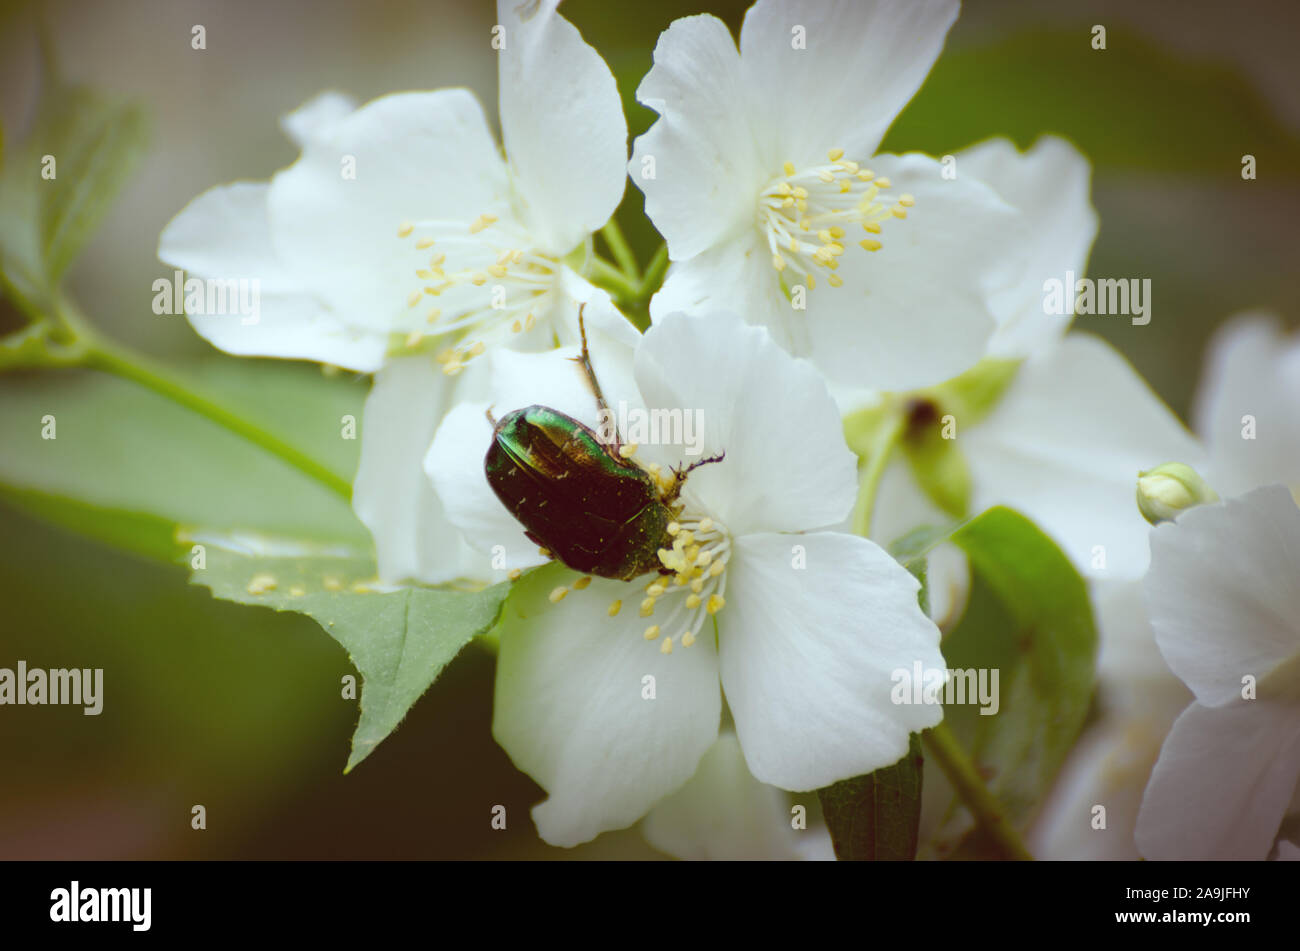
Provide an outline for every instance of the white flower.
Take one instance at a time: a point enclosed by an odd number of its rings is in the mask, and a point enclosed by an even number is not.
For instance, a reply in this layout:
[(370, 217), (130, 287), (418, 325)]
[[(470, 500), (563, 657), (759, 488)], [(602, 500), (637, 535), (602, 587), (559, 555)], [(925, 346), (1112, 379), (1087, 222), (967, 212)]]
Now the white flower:
[[(340, 96), (318, 100), (286, 119), (285, 128), (302, 148), (301, 158), (267, 183), (216, 187), (191, 203), (163, 232), (160, 258), (203, 278), (258, 278), (262, 293), (260, 322), (246, 326), (239, 317), (190, 315), (197, 332), (230, 353), (312, 359), (363, 372), (378, 371), (363, 423), (362, 461), (354, 491), (355, 510), (375, 536), (382, 578), (438, 582), (483, 570), (458, 543), (418, 464), (442, 415), (462, 394), (437, 373), (455, 377), (489, 346), (548, 349), (556, 338), (574, 340), (576, 304), (599, 295), (565, 261), (612, 215), (626, 186), (626, 126), (614, 78), (601, 58), (556, 10), (558, 0), (501, 0), (497, 10), (506, 45), (499, 51), (499, 109), (506, 155), (495, 142), (480, 104), (467, 89), (387, 95), (353, 112)], [(465, 379), (464, 395), (474, 396), (476, 383)]]
[[(928, 156), (875, 154), (887, 126), (922, 84), (958, 11), (957, 0), (758, 0), (745, 17), (738, 48), (723, 22), (706, 14), (677, 20), (660, 36), (651, 68), (636, 96), (661, 116), (636, 143), (629, 173), (646, 195), (646, 211), (666, 240), (672, 265), (650, 313), (734, 311), (768, 328), (787, 350), (810, 357), (832, 380), (898, 390), (935, 383), (965, 370), (980, 357), (1000, 315), (996, 296), (1024, 270), (1030, 241), (1015, 210), (958, 161), (955, 176)], [(793, 295), (798, 284), (806, 290), (806, 312)]]
[[(792, 821), (792, 800), (789, 793), (758, 781), (749, 772), (735, 732), (724, 729), (700, 762), (699, 768), (684, 786), (658, 803), (643, 820), (643, 836), (658, 850), (685, 860), (831, 860), (835, 858), (829, 833), (824, 824), (810, 821), (807, 828), (796, 828)], [(795, 801), (806, 809), (816, 796), (800, 796)]]
[[(504, 609), (493, 734), (515, 761), (551, 794), (533, 813), (543, 838), (568, 846), (634, 822), (659, 800), (686, 783), (718, 736), (724, 688), (748, 770), (760, 782), (791, 790), (809, 790), (895, 762), (907, 749), (908, 735), (940, 720), (938, 705), (897, 706), (890, 701), (891, 672), (917, 662), (942, 669), (937, 630), (916, 605), (917, 581), (867, 539), (817, 529), (840, 522), (855, 501), (855, 465), (842, 437), (838, 411), (814, 368), (786, 355), (764, 331), (722, 315), (702, 319), (668, 316), (646, 334), (633, 356), (592, 348), (596, 372), (610, 404), (702, 413), (701, 459), (725, 452), (724, 460), (693, 470), (685, 484), (673, 542), (659, 557), (675, 574), (649, 574), (634, 581), (580, 580), (555, 591), (532, 575), (524, 578)], [(542, 560), (485, 481), (482, 461), (493, 436), (482, 405), (465, 404), (448, 413), (425, 463), (449, 511), (472, 545), (484, 550), (501, 545), (517, 567)], [(596, 403), (576, 366), (554, 354), (530, 355), (494, 353), (493, 413), (541, 402), (595, 427)], [(642, 446), (636, 458), (647, 467), (690, 462), (680, 446)]]
[[(1094, 613), (1101, 640), (1098, 662), (1098, 716), (1077, 741), (1043, 805), (1027, 843), (1035, 858), (1053, 860), (1135, 860), (1141, 857), (1133, 837), (1143, 792), (1169, 730), (1192, 696), (1170, 670), (1158, 650), (1143, 601), (1141, 581), (1093, 583)], [(1105, 808), (1105, 827), (1094, 826), (1096, 805)]]
[(1208, 348), (1208, 358), (1194, 405), (1193, 418), (1197, 431), (1205, 441), (1210, 457), (1204, 473), (1209, 484), (1222, 496), (1236, 495), (1273, 482), (1284, 484), (1300, 499), (1300, 334), (1285, 335), (1277, 318), (1269, 313), (1238, 314), (1217, 331)]
[[(1134, 836), (1141, 799), (1167, 733), (1192, 697), (1159, 654), (1137, 581), (1095, 590), (1096, 613), (1102, 644), (1099, 668), (1101, 715), (1075, 748), (1037, 825), (1030, 851), (1041, 858), (1087, 858), (1130, 859), (1140, 857)], [(1237, 494), (1275, 481), (1290, 485), (1294, 496), (1300, 486), (1300, 434), (1293, 429), (1300, 397), (1293, 368), (1300, 357), (1300, 339), (1285, 340), (1275, 317), (1253, 314), (1234, 318), (1219, 330), (1211, 344), (1195, 402), (1196, 427), (1208, 450), (1205, 473), (1213, 485)], [(1091, 827), (1091, 808), (1099, 803), (1107, 808), (1107, 829), (1098, 831)], [(1244, 416), (1254, 417), (1254, 439), (1243, 439)], [(1300, 803), (1288, 811), (1300, 813)]]
[[(1097, 219), (1088, 199), (1088, 162), (1063, 140), (1046, 137), (1022, 155), (1007, 140), (991, 140), (958, 155), (958, 168), (973, 169), (1023, 215), (1037, 238), (1030, 263), (1016, 283), (1001, 290), (995, 302), (1000, 324), (988, 350), (990, 358), (1025, 360), (991, 408), (973, 419), (943, 401), (944, 388), (904, 396), (934, 401), (934, 420), (954, 414), (955, 444), (969, 471), (971, 513), (1002, 503), (1023, 512), (1053, 538), (1082, 573), (1098, 579), (1139, 579), (1148, 562), (1147, 525), (1133, 503), (1136, 472), (1173, 459), (1199, 467), (1204, 452), (1118, 350), (1088, 333), (1066, 333), (1070, 318), (1045, 314), (1042, 305), (1044, 281), (1085, 273), (1088, 252), (1097, 229)], [(921, 524), (942, 524), (953, 519), (924, 494), (903, 458), (892, 462), (882, 481), (871, 535), (887, 543)]]
[(1197, 507), (1152, 530), (1153, 562), (1145, 584), (1152, 626), (1163, 657), (1197, 698), (1176, 721), (1164, 745), (1142, 802), (1136, 832), (1139, 851), (1149, 859), (1265, 859), (1274, 847), (1284, 816), (1295, 807), (1300, 773), (1300, 585), (1300, 510), (1284, 486), (1269, 486), (1221, 503)]

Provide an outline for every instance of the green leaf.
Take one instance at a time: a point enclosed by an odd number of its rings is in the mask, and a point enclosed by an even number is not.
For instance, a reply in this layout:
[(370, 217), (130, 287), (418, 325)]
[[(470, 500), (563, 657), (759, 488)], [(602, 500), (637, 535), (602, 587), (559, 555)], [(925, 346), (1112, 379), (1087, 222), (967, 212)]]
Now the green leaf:
[(345, 648), (363, 679), (360, 701), (361, 711), (345, 773), (362, 761), (392, 732), (413, 705), (468, 642), (495, 626), (510, 586), (507, 582), (474, 592), (414, 587), (382, 590), (374, 579), (374, 563), (368, 554), (337, 547), (332, 548), (255, 536), (224, 536), (194, 531), (183, 539), (188, 544), (202, 545), (204, 564), (192, 572), (191, 583), (208, 587), (216, 598), (309, 615)]
[[(969, 600), (961, 620), (941, 645), (950, 670), (998, 670), (997, 713), (985, 716), (978, 701), (945, 706), (945, 721), (1012, 822), (1023, 829), (1049, 788), (1084, 723), (1094, 687), (1097, 637), (1086, 585), (1062, 551), (1030, 521), (1012, 510), (996, 507), (958, 527), (949, 537), (968, 557), (972, 576)], [(972, 820), (954, 798), (947, 811), (947, 820), (934, 845), (939, 853), (966, 856), (984, 854), (979, 835), (971, 835)]]
[(924, 760), (918, 735), (914, 734), (909, 738), (909, 751), (899, 762), (866, 775), (842, 781), (818, 791), (825, 820), (829, 829), (837, 858), (841, 860), (884, 860), (905, 861), (914, 859), (918, 845)]
[(48, 310), (54, 287), (101, 221), (144, 152), (147, 139), (147, 122), (140, 107), (105, 97), (86, 87), (52, 82), (38, 105), (38, 119), (22, 147), (8, 154), (0, 184), (0, 262), (9, 286), (22, 305), (35, 310)]
[(48, 279), (56, 283), (101, 221), (145, 151), (148, 135), (144, 111), (136, 105), (110, 100), (85, 87), (61, 85), (49, 91), (42, 106), (42, 120), (34, 130), (29, 145), (39, 156), (50, 155), (56, 160), (57, 177), (48, 181), (35, 177), (42, 195), (40, 221), (42, 254)]
[[(52, 373), (7, 375), (0, 382), (0, 486), (21, 493), (40, 493), (39, 506), (30, 495), (26, 507), (65, 526), (170, 561), (172, 548), (158, 545), (158, 532), (149, 532), (139, 546), (128, 537), (148, 515), (175, 525), (201, 525), (211, 530), (255, 530), (265, 534), (344, 544), (369, 551), (370, 537), (345, 501), (282, 461), (219, 426), (134, 383), (90, 371), (61, 371)], [(316, 368), (289, 363), (216, 357), (180, 368), (184, 374), (265, 429), (288, 440), (343, 475), (356, 470), (359, 440), (341, 438), (341, 418), (348, 414), (360, 421), (366, 385), (349, 377), (326, 378)], [(54, 416), (56, 439), (43, 439), (43, 419)], [(89, 508), (96, 518), (82, 522)], [(61, 504), (67, 512), (53, 514)]]

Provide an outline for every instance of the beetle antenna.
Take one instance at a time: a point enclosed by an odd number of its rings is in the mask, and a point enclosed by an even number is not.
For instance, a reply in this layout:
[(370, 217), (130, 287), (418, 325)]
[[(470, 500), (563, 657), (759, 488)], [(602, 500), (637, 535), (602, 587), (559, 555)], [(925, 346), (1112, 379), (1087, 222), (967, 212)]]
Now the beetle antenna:
[(485, 415), (487, 419), (492, 426), (494, 430), (497, 428), (498, 422), (492, 413), (492, 407), (490, 406), (485, 409)]
[(725, 457), (725, 451), (714, 456), (696, 461), (684, 468), (678, 467), (673, 468), (674, 483), (671, 489), (664, 498), (665, 502), (670, 504), (676, 501), (689, 473), (703, 465), (721, 462)]

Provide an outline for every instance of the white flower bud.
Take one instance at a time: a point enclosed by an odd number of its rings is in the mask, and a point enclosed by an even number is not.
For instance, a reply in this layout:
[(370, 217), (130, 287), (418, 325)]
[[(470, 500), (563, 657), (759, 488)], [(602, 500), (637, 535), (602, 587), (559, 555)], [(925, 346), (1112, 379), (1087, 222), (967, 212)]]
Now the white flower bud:
[(1139, 509), (1146, 520), (1152, 524), (1173, 520), (1180, 512), (1198, 505), (1219, 500), (1218, 495), (1193, 468), (1182, 463), (1166, 463), (1145, 472), (1139, 473), (1136, 496)]

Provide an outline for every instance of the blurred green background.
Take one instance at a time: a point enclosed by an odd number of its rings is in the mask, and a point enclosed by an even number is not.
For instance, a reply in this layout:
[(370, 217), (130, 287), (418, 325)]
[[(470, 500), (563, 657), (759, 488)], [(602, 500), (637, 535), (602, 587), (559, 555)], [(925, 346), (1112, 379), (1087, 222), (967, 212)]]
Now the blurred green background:
[[(341, 775), (358, 710), (339, 695), (347, 654), (309, 618), (215, 601), (162, 558), (174, 522), (366, 540), (345, 504), (221, 429), (125, 382), (87, 372), (59, 371), (0, 377), (0, 666), (105, 667), (105, 712), (88, 718), (76, 707), (0, 707), (0, 858), (336, 858), (655, 857), (634, 828), (567, 852), (538, 842), (526, 811), (543, 793), (509, 763), (490, 736), (491, 655), (467, 647), (391, 738), (349, 776)], [(1011, 135), (1023, 148), (1045, 131), (1070, 137), (1092, 160), (1101, 231), (1089, 266), (1092, 275), (1153, 279), (1153, 320), (1140, 328), (1123, 319), (1081, 318), (1080, 328), (1100, 333), (1122, 350), (1177, 412), (1187, 414), (1208, 336), (1229, 314), (1269, 308), (1293, 326), (1299, 317), (1300, 73), (1292, 46), (1300, 30), (1300, 4), (1277, 2), (1046, 2), (968, 1), (930, 80), (891, 131), (885, 147), (944, 154), (993, 134)], [(395, 90), (467, 85), (494, 111), (493, 4), (420, 0), (298, 2), (125, 0), (0, 5), (0, 114), (9, 144), (22, 138), (37, 93), (36, 15), (45, 21), (69, 78), (141, 100), (153, 119), (150, 153), (70, 274), (70, 291), (105, 333), (189, 373), (270, 428), (350, 477), (359, 444), (338, 439), (339, 415), (359, 412), (367, 381), (293, 363), (226, 359), (197, 337), (182, 318), (153, 315), (151, 282), (170, 273), (155, 257), (157, 234), (186, 201), (215, 183), (266, 177), (296, 157), (276, 120), (321, 89), (338, 88), (365, 100)], [(708, 10), (738, 29), (745, 4), (666, 1), (650, 5), (571, 0), (561, 7), (616, 71), (634, 136), (654, 118), (632, 98), (659, 32), (678, 16)], [(618, 216), (643, 263), (657, 244), (631, 184)], [(39, 440), (39, 418), (57, 415), (58, 441)], [(491, 831), (489, 810), (506, 804), (510, 827)], [(1256, 155), (1258, 180), (1241, 180), (1241, 156)], [(207, 830), (190, 830), (191, 806), (206, 806)], [(207, 27), (207, 50), (189, 47), (193, 24)], [(1092, 25), (1107, 26), (1107, 50), (1091, 49)], [(17, 316), (0, 303), (0, 331), (17, 327)]]

